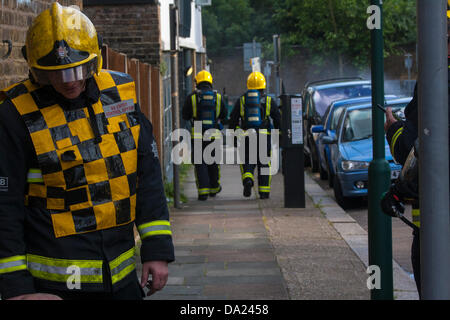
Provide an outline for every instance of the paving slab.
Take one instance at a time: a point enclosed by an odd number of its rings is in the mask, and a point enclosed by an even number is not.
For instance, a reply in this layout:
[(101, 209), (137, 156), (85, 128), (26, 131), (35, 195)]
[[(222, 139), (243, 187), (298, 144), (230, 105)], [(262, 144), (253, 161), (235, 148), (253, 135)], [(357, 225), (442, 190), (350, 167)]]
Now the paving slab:
[[(333, 226), (359, 258), (366, 268), (368, 267), (368, 235), (364, 228), (357, 224), (355, 220), (343, 210), (335, 204), (335, 205), (330, 204), (329, 206), (319, 206), (321, 210)], [(410, 277), (409, 273), (402, 269), (397, 262), (393, 260), (393, 277), (394, 299), (401, 300), (418, 300), (419, 298), (414, 280)], [(319, 185), (314, 186), (314, 180), (305, 172), (306, 192), (312, 199), (317, 198)]]
[[(189, 200), (179, 209), (171, 209), (171, 222), (173, 230), (176, 261), (169, 265), (169, 279), (165, 289), (145, 299), (156, 300), (300, 300), (370, 300), (370, 292), (366, 285), (368, 275), (366, 271), (368, 259), (367, 234), (316, 182), (305, 174), (306, 208), (284, 208), (284, 196), (283, 175), (279, 173), (272, 177), (272, 188), (270, 200), (257, 199), (257, 185), (253, 189), (251, 197), (243, 198), (240, 170), (236, 165), (222, 165), (222, 192), (206, 201), (198, 201), (193, 170), (182, 184), (183, 191)], [(395, 299), (415, 299), (413, 284), (400, 269), (394, 262)]]

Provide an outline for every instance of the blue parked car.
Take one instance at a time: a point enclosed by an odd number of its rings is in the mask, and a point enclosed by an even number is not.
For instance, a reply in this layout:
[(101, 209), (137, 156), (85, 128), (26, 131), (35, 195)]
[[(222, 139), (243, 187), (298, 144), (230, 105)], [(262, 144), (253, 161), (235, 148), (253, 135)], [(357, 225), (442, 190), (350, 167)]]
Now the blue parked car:
[[(328, 179), (329, 186), (332, 188), (334, 172), (330, 165), (331, 162), (329, 146), (321, 141), (321, 137), (327, 135), (335, 138), (335, 132), (339, 119), (341, 113), (344, 107), (348, 107), (348, 106), (371, 102), (371, 96), (365, 96), (356, 98), (338, 100), (331, 103), (326, 110), (324, 117), (324, 125), (316, 125), (311, 127), (311, 131), (318, 134), (316, 141), (318, 153), (319, 153), (319, 168), (320, 178), (323, 180)], [(394, 95), (385, 95), (385, 105), (387, 100), (391, 100), (398, 97)], [(409, 101), (405, 99), (401, 101)]]
[[(368, 167), (373, 158), (372, 151), (372, 105), (368, 103), (366, 104), (350, 106), (342, 109), (336, 129), (335, 137), (329, 136), (323, 136), (321, 139), (323, 143), (329, 145), (331, 159), (330, 166), (335, 173), (333, 176), (333, 186), (335, 198), (339, 205), (344, 208), (348, 206), (352, 198), (366, 196), (368, 193)], [(391, 170), (391, 179), (396, 179), (400, 173), (401, 165), (395, 163), (391, 155), (387, 141), (385, 139), (385, 149), (386, 159), (389, 163)], [(398, 115), (411, 99), (410, 97), (405, 99), (396, 99), (388, 101), (386, 105), (391, 107)]]

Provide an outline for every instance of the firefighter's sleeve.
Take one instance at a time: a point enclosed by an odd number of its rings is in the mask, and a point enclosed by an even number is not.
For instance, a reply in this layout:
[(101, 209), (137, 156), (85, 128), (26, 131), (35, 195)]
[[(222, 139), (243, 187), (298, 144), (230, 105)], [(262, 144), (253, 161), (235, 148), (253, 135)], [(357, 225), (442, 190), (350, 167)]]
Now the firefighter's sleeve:
[(5, 101), (0, 107), (0, 293), (3, 299), (9, 298), (25, 294), (35, 293), (34, 280), (27, 269), (25, 235), (25, 218), (24, 197), (26, 184), (27, 162), (26, 150), (27, 143), (23, 140), (26, 134), (26, 128), (9, 100)]
[(238, 99), (235, 104), (230, 114), (229, 128), (234, 130), (239, 126), (240, 112), (240, 99)]
[(222, 94), (221, 99), (221, 101), (219, 117), (218, 118), (223, 121), (227, 120), (227, 110), (224, 102), (224, 98)]
[(387, 131), (386, 137), (390, 147), (391, 154), (397, 162), (403, 165), (418, 135), (418, 108), (417, 83), (416, 83), (412, 100), (408, 104), (405, 109), (406, 120), (394, 122)]
[(193, 115), (192, 104), (191, 99), (191, 95), (189, 95), (185, 101), (182, 111), (182, 117), (184, 120), (188, 120), (192, 119)]
[(136, 217), (136, 225), (142, 242), (141, 249), (141, 258), (142, 262), (153, 261), (165, 261), (169, 262), (174, 261), (174, 249), (172, 239), (172, 234), (167, 203), (163, 185), (161, 170), (158, 155), (157, 146), (153, 136), (151, 122), (140, 112), (141, 123), (141, 127), (138, 146), (138, 169), (137, 171), (138, 177)]
[(281, 116), (277, 103), (272, 98), (271, 105), (272, 103), (270, 110), (270, 117), (272, 118), (275, 130), (276, 129), (280, 129), (281, 120)]
[(414, 144), (414, 142), (417, 137), (417, 129), (411, 121), (405, 120), (407, 121), (398, 121), (393, 123), (388, 130), (386, 137), (390, 147), (390, 151), (395, 160), (402, 165), (404, 164), (409, 153)]

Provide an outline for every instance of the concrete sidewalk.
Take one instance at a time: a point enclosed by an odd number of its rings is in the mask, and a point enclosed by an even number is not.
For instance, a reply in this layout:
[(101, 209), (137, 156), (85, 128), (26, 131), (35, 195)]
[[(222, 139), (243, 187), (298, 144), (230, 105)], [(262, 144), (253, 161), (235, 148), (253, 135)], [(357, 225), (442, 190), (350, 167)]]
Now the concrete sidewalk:
[[(175, 247), (176, 261), (169, 265), (169, 280), (165, 289), (146, 299), (156, 300), (161, 299), (195, 300), (200, 299), (235, 300), (254, 300), (261, 299), (274, 300), (371, 299), (366, 284), (368, 276), (364, 259), (364, 237), (356, 222), (338, 207), (333, 200), (320, 192), (321, 188), (306, 174), (306, 208), (294, 209), (283, 208), (283, 177), (280, 173), (272, 178), (271, 198), (267, 200), (259, 200), (253, 191), (251, 198), (243, 198), (239, 166), (221, 165), (222, 192), (206, 201), (198, 201), (193, 169), (182, 187), (189, 200), (182, 208), (171, 210), (171, 221)], [(402, 283), (401, 297), (396, 290), (396, 298), (414, 298), (411, 288)]]

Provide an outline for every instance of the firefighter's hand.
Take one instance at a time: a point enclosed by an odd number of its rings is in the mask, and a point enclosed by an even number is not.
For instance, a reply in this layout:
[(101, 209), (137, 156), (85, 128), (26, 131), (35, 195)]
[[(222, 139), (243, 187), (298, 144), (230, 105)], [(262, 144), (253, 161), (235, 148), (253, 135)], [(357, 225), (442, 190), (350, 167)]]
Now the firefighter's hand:
[(384, 129), (386, 134), (392, 124), (396, 122), (397, 122), (397, 118), (396, 120), (392, 113), (392, 109), (391, 107), (387, 107), (386, 110), (386, 120), (384, 125)]
[[(165, 261), (150, 261), (144, 263), (142, 267), (141, 287), (144, 288), (148, 283), (147, 287), (151, 290), (147, 294), (148, 296), (151, 295), (157, 291), (161, 290), (166, 284), (168, 279), (168, 263)], [(148, 278), (151, 273), (152, 277), (152, 280), (148, 282)]]
[(26, 294), (22, 295), (7, 299), (8, 300), (63, 300), (63, 299), (56, 295), (43, 293), (34, 293), (32, 294)]

